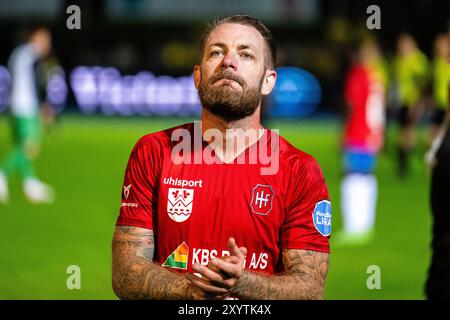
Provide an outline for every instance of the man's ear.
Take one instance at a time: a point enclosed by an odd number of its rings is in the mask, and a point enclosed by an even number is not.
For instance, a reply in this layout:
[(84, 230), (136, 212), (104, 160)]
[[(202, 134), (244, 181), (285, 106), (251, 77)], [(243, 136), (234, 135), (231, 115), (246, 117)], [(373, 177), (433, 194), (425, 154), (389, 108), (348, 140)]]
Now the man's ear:
[(265, 73), (263, 83), (261, 89), (261, 94), (264, 96), (269, 95), (274, 87), (276, 82), (277, 76), (277, 74), (275, 70), (266, 70)]
[(194, 83), (196, 88), (198, 89), (200, 82), (201, 78), (200, 65), (194, 65)]

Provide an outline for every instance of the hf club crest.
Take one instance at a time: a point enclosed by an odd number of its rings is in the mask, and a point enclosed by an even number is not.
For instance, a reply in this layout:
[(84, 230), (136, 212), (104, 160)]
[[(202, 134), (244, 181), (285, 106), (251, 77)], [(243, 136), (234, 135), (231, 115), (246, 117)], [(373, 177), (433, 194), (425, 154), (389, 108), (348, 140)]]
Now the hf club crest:
[(267, 215), (271, 211), (272, 207), (272, 202), (274, 193), (272, 187), (268, 185), (257, 184), (252, 191), (252, 196), (251, 207), (253, 212), (260, 215)]
[(194, 195), (194, 189), (176, 188), (169, 188), (168, 195), (167, 211), (169, 216), (173, 221), (178, 222), (183, 222), (187, 220), (190, 216), (192, 212), (193, 199)]

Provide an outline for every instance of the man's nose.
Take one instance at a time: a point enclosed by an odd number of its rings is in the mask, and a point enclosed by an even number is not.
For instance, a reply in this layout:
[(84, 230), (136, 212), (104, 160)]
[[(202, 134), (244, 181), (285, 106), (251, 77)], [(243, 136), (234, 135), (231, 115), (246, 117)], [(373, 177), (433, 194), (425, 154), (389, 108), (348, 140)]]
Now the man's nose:
[(227, 52), (224, 57), (222, 61), (222, 68), (224, 69), (231, 68), (235, 70), (236, 70), (237, 66), (237, 64), (236, 55), (231, 52)]

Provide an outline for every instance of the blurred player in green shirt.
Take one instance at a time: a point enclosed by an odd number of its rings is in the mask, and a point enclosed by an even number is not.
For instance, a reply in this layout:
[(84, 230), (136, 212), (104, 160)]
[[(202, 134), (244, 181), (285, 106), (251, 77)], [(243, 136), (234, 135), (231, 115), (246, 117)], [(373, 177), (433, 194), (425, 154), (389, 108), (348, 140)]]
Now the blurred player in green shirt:
[(434, 45), (434, 59), (432, 65), (432, 71), (433, 83), (432, 87), (433, 93), (433, 113), (431, 117), (430, 140), (433, 141), (436, 137), (440, 128), (444, 121), (446, 111), (448, 107), (449, 100), (448, 91), (448, 85), (450, 81), (450, 66), (447, 61), (447, 59), (450, 53), (450, 46), (446, 34), (441, 34), (436, 37)]
[(44, 27), (36, 27), (30, 34), (27, 42), (15, 48), (10, 57), (8, 65), (12, 76), (10, 112), (11, 116), (11, 125), (14, 142), (13, 148), (0, 165), (0, 202), (7, 203), (9, 200), (8, 179), (17, 170), (23, 179), (23, 190), (27, 199), (33, 203), (43, 202), (48, 203), (53, 202), (54, 196), (52, 188), (39, 180), (36, 176), (33, 163), (39, 152), (42, 133), (40, 107), (40, 102), (36, 80), (36, 64), (51, 52), (51, 35), (48, 29)]
[(429, 77), (429, 63), (427, 58), (419, 49), (413, 37), (407, 34), (403, 34), (398, 38), (397, 49), (397, 53), (393, 63), (394, 75), (397, 87), (398, 101), (400, 105), (399, 119), (400, 133), (398, 147), (399, 175), (402, 177), (408, 174), (408, 156), (414, 146), (415, 139), (414, 132), (414, 128), (419, 121), (423, 113), (423, 100), (428, 83)]

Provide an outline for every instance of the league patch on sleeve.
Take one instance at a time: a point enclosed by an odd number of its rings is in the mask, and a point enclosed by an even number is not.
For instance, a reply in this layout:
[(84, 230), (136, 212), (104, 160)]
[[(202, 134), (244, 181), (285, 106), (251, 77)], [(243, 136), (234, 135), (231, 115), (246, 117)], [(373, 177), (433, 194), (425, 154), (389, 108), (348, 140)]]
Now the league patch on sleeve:
[(331, 202), (327, 200), (323, 200), (316, 203), (315, 206), (312, 217), (313, 219), (314, 225), (318, 232), (324, 236), (329, 236), (331, 233), (331, 223), (332, 217), (331, 206)]

